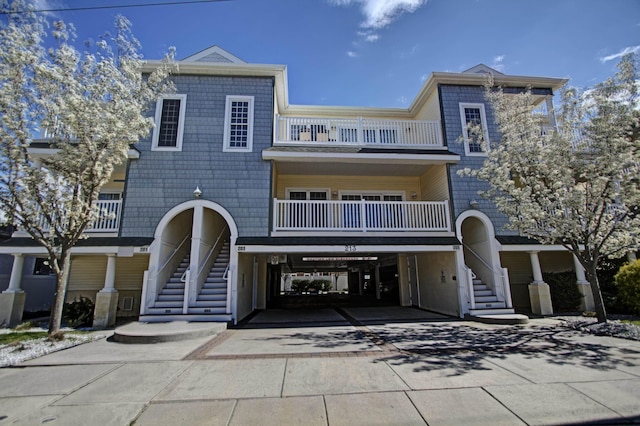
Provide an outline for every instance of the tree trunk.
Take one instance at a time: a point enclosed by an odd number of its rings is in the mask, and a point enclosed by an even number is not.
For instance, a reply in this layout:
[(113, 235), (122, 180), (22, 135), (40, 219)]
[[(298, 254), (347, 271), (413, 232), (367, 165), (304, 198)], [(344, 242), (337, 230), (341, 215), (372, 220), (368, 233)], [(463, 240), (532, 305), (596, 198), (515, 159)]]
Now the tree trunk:
[(603, 323), (607, 322), (606, 311), (604, 304), (597, 274), (596, 264), (594, 263), (589, 267), (588, 272), (590, 285), (594, 300), (595, 309), (597, 316), (598, 323)]
[(58, 260), (60, 268), (56, 275), (56, 287), (54, 297), (54, 302), (51, 311), (49, 327), (49, 335), (52, 335), (60, 331), (61, 324), (64, 304), (65, 300), (70, 268), (70, 261), (71, 255), (69, 250), (63, 250), (60, 259)]

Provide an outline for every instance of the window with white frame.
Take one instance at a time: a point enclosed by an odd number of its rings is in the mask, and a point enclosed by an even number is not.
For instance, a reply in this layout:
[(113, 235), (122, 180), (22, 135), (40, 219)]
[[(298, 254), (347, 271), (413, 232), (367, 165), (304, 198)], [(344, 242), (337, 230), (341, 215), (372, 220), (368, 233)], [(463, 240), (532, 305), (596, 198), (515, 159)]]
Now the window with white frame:
[(153, 135), (153, 139), (152, 150), (159, 151), (180, 151), (182, 147), (182, 143), (184, 127), (184, 119), (186, 104), (186, 94), (165, 95), (158, 99), (156, 107), (155, 124)]
[(254, 104), (254, 96), (227, 96), (226, 100), (224, 136), (224, 144), (223, 151), (228, 152), (238, 151), (245, 152), (252, 152), (253, 132)]
[(488, 146), (489, 141), (488, 137), (487, 124), (484, 104), (480, 103), (460, 103), (460, 112), (465, 148), (465, 153), (468, 155), (486, 155), (482, 145), (478, 140), (478, 136), (477, 132), (481, 130), (486, 145)]

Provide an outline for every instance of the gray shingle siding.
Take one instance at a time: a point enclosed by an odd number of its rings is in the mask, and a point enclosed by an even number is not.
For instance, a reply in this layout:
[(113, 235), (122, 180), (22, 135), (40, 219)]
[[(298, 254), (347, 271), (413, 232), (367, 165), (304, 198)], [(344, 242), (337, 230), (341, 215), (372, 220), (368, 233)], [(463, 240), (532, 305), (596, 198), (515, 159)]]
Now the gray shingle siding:
[[(141, 154), (139, 159), (131, 161), (128, 172), (124, 207), (121, 225), (121, 236), (152, 236), (158, 223), (168, 210), (181, 203), (193, 199), (193, 191), (197, 185), (202, 191), (202, 198), (220, 204), (232, 215), (242, 236), (268, 236), (269, 230), (271, 164), (261, 159), (261, 151), (271, 146), (273, 123), (273, 78), (245, 77), (196, 76), (181, 75), (173, 77), (176, 87), (176, 94), (187, 94), (182, 151), (151, 151), (151, 135), (135, 145)], [(253, 152), (223, 152), (224, 119), (227, 95), (254, 96)]]
[(464, 144), (461, 140), (462, 134), (462, 123), (460, 115), (460, 103), (484, 103), (490, 141), (495, 141), (499, 139), (498, 129), (494, 119), (493, 111), (484, 94), (484, 87), (478, 86), (462, 86), (440, 85), (440, 91), (445, 137), (446, 143), (450, 151), (460, 155), (461, 159), (459, 163), (450, 166), (450, 183), (452, 195), (453, 214), (455, 219), (466, 210), (470, 209), (469, 202), (475, 199), (478, 203), (478, 210), (483, 212), (490, 218), (494, 225), (496, 235), (518, 235), (518, 231), (512, 231), (505, 228), (508, 221), (507, 217), (498, 212), (494, 204), (479, 196), (478, 191), (487, 189), (488, 185), (474, 177), (459, 176), (457, 171), (467, 168), (475, 169), (481, 167), (485, 158), (481, 156), (466, 156)]

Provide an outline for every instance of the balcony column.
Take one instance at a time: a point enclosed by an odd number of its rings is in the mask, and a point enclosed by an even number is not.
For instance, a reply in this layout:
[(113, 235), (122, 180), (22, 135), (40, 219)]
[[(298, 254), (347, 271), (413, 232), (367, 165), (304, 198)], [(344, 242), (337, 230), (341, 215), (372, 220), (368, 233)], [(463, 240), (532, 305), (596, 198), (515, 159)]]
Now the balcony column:
[(528, 285), (532, 312), (539, 315), (548, 315), (553, 314), (549, 285), (543, 281), (539, 259), (537, 250), (529, 252), (533, 276), (533, 281), (529, 286)]
[(576, 275), (576, 283), (579, 291), (582, 296), (579, 309), (584, 312), (585, 311), (595, 311), (595, 304), (594, 300), (593, 295), (589, 281), (586, 280), (585, 271), (582, 265), (578, 259), (575, 255), (573, 255), (574, 267)]
[(107, 262), (104, 285), (103, 289), (97, 293), (95, 307), (93, 325), (94, 328), (103, 328), (115, 326), (118, 300), (118, 292), (115, 288), (116, 262), (116, 256), (114, 252), (107, 254)]
[(21, 322), (26, 298), (26, 293), (20, 288), (24, 262), (24, 258), (23, 254), (17, 253), (13, 255), (14, 259), (8, 288), (0, 294), (0, 326), (4, 325), (6, 326), (13, 327), (17, 325)]

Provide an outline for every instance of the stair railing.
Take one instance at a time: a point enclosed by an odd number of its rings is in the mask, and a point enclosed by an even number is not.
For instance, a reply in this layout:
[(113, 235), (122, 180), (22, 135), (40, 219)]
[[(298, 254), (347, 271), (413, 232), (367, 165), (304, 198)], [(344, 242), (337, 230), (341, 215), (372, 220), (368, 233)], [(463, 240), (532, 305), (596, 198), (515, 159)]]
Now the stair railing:
[(463, 270), (464, 270), (467, 283), (466, 287), (468, 299), (470, 305), (469, 309), (475, 309), (475, 300), (474, 295), (473, 282), (475, 275), (471, 269), (467, 266), (463, 264)]
[(509, 304), (511, 297), (507, 297), (506, 294), (508, 291), (508, 276), (505, 278), (504, 272), (505, 268), (499, 268), (493, 267), (487, 262), (467, 244), (463, 243), (463, 245), (470, 253), (474, 255), (476, 259), (480, 261), (488, 270), (491, 274), (492, 278), (491, 284), (497, 296), (498, 300), (506, 302), (508, 307), (510, 307)]
[(190, 294), (190, 302), (196, 302), (198, 295), (203, 287), (209, 273), (209, 271), (215, 262), (216, 256), (220, 253), (225, 241), (225, 237), (228, 233), (228, 225), (225, 225), (220, 232), (214, 242), (207, 251), (207, 253), (203, 261), (198, 264), (197, 273), (195, 276), (196, 282), (195, 280), (196, 287)]
[[(167, 273), (167, 269), (170, 265), (177, 266), (175, 260), (176, 260), (176, 256), (183, 252), (183, 248), (186, 242), (191, 240), (191, 234), (187, 234), (179, 244), (175, 246), (173, 250), (162, 264), (151, 277), (148, 278), (149, 284), (154, 289), (155, 293), (152, 300), (151, 298), (146, 302), (152, 303), (156, 300), (164, 285), (169, 276)], [(161, 280), (165, 282), (160, 282)]]
[(205, 268), (206, 265), (209, 260), (214, 252), (219, 243), (222, 239), (225, 233), (226, 230), (227, 232), (228, 227), (229, 226), (225, 225), (218, 236), (216, 240), (209, 250), (203, 262), (200, 263), (198, 271), (198, 276), (201, 276), (200, 275)]

